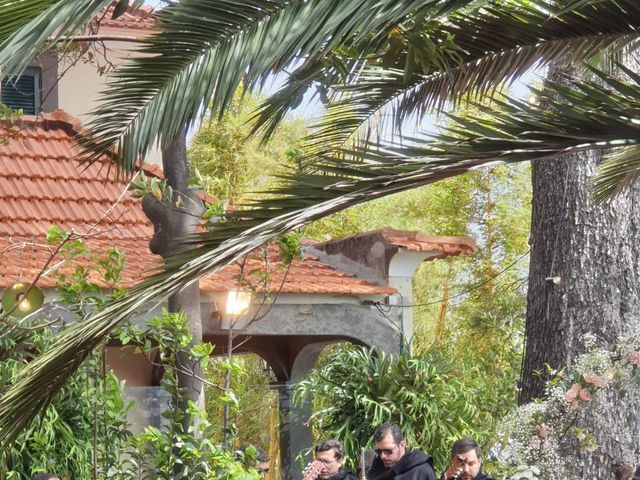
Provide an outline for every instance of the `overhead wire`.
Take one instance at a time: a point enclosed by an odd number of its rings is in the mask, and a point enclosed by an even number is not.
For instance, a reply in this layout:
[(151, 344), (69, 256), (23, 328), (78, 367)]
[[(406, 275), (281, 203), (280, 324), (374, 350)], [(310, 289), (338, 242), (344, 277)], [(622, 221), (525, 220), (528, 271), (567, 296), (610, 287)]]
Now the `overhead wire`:
[(367, 303), (377, 307), (388, 306), (389, 308), (389, 312), (392, 307), (401, 308), (410, 308), (426, 306), (437, 304), (466, 295), (473, 292), (483, 286), (500, 276), (512, 268), (522, 260), (528, 256), (531, 250), (529, 248), (527, 251), (507, 266), (492, 276), (475, 285), (475, 286), (471, 288), (450, 296), (439, 299), (434, 301), (423, 303), (404, 305), (389, 305), (378, 302), (367, 302)]

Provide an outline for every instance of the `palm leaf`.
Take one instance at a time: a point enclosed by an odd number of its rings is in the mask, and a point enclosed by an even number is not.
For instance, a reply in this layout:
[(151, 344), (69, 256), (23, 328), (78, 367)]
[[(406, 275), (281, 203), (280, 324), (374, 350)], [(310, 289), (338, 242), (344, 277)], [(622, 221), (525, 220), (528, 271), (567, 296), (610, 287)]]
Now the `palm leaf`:
[[(317, 54), (306, 58), (302, 65), (290, 74), (288, 80), (284, 86), (259, 106), (253, 119), (254, 123), (252, 134), (261, 131), (263, 142), (268, 139), (287, 112), (297, 107), (305, 94), (315, 86), (319, 91), (324, 101), (328, 100), (326, 90), (333, 85), (344, 83), (349, 84), (357, 78), (360, 71), (366, 67), (371, 57), (380, 58), (379, 48), (385, 48), (385, 38), (389, 31), (377, 32), (377, 36), (382, 46), (369, 42), (359, 45), (340, 45), (322, 56)], [(461, 0), (441, 2), (429, 8), (418, 11), (406, 18), (400, 19), (399, 23), (416, 22), (418, 18), (421, 24), (440, 18), (453, 11), (466, 7), (470, 4), (478, 3), (477, 0)], [(390, 32), (397, 29), (399, 25), (389, 24)]]
[[(234, 1), (183, 0), (169, 5), (156, 14), (161, 31), (145, 40), (140, 49), (141, 56), (117, 71), (104, 95), (102, 105), (94, 111), (95, 119), (88, 125), (91, 135), (82, 139), (81, 144), (89, 153), (87, 159), (107, 153), (121, 166), (131, 170), (137, 158), (143, 157), (156, 140), (164, 143), (170, 141), (181, 128), (192, 125), (202, 114), (205, 104), (214, 112), (222, 113), (231, 100), (240, 83), (250, 88), (262, 82), (266, 76), (297, 58), (313, 55), (324, 56), (333, 46), (346, 42), (375, 41), (375, 36), (415, 11), (442, 3), (436, 0), (378, 0), (374, 2), (363, 0), (296, 0), (256, 0)], [(465, 3), (460, 0), (449, 0), (443, 3)], [(315, 19), (311, 23), (303, 19)]]
[(598, 168), (597, 173), (594, 178), (592, 187), (593, 191), (593, 198), (596, 203), (600, 203), (619, 194), (638, 181), (640, 177), (640, 146), (634, 145), (628, 148), (621, 149), (613, 154), (604, 162)]
[(312, 90), (314, 86), (319, 90), (324, 104), (327, 100), (324, 85), (328, 85), (345, 82), (349, 80), (353, 71), (362, 68), (358, 66), (364, 61), (357, 59), (344, 59), (330, 52), (323, 57), (317, 56), (310, 56), (302, 64), (289, 74), (286, 82), (282, 87), (259, 105), (250, 120), (253, 124), (251, 135), (261, 134), (261, 139), (263, 143), (269, 139), (288, 112), (300, 105), (304, 96)]
[(0, 70), (13, 72), (20, 71), (45, 47), (52, 45), (57, 40), (64, 36), (78, 31), (93, 19), (98, 12), (113, 2), (111, 0), (0, 0)]
[[(465, 97), (478, 99), (508, 85), (528, 71), (535, 65), (544, 66), (554, 62), (582, 61), (597, 56), (603, 63), (629, 45), (633, 47), (637, 45), (640, 25), (640, 3), (630, 0), (604, 0), (587, 4), (559, 15), (562, 2), (539, 1), (506, 4), (501, 1), (494, 1), (470, 13), (454, 14), (425, 33), (437, 44), (444, 44), (446, 39), (452, 37), (457, 49), (446, 64), (427, 64), (425, 71), (408, 76), (402, 72), (374, 67), (363, 68), (356, 80), (333, 86), (333, 94), (338, 100), (329, 106), (326, 115), (313, 134), (314, 151), (340, 147), (350, 140), (369, 139), (372, 122), (383, 121), (397, 131), (411, 116), (419, 120), (432, 108), (442, 109), (448, 99), (457, 104)], [(608, 49), (609, 55), (601, 54)]]

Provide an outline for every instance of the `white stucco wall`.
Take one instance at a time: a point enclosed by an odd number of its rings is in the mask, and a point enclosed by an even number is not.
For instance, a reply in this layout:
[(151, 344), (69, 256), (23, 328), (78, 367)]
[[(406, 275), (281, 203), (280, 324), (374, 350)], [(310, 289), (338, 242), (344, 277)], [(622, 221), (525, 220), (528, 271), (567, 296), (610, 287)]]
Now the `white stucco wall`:
[[(96, 58), (96, 63), (89, 63), (81, 59), (69, 68), (70, 61), (66, 59), (61, 59), (58, 69), (58, 75), (61, 75), (58, 84), (58, 103), (59, 107), (72, 115), (81, 119), (84, 125), (90, 119), (89, 113), (98, 105), (99, 99), (107, 81), (108, 75), (100, 75), (98, 68), (110, 62), (115, 65), (119, 65), (131, 55), (136, 46), (135, 42), (117, 41), (106, 41), (105, 48), (99, 47), (91, 51), (101, 53)], [(146, 33), (142, 30), (135, 30), (108, 28), (102, 28), (99, 33), (104, 36), (133, 37)], [(161, 166), (161, 155), (159, 149), (153, 149), (144, 161), (148, 163), (153, 163)]]

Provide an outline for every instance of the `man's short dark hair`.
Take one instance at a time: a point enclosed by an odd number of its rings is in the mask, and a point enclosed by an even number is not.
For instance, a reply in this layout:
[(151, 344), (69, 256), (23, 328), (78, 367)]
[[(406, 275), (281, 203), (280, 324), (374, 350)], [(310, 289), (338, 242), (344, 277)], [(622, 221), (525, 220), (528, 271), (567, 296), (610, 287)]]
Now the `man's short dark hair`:
[(473, 438), (468, 437), (457, 440), (452, 446), (451, 451), (451, 456), (452, 458), (460, 454), (464, 454), (472, 450), (475, 450), (476, 455), (479, 460), (481, 457), (481, 447)]
[(32, 480), (48, 480), (54, 478), (58, 478), (56, 475), (48, 473), (38, 473), (33, 476)]
[(404, 434), (398, 424), (390, 422), (386, 422), (379, 426), (374, 432), (373, 438), (376, 443), (381, 441), (385, 438), (388, 433), (390, 433), (396, 445), (397, 445), (405, 439)]
[(325, 452), (327, 451), (334, 450), (334, 458), (339, 460), (344, 458), (343, 446), (341, 442), (337, 440), (329, 439), (331, 440), (326, 440), (318, 443), (315, 447), (315, 453)]

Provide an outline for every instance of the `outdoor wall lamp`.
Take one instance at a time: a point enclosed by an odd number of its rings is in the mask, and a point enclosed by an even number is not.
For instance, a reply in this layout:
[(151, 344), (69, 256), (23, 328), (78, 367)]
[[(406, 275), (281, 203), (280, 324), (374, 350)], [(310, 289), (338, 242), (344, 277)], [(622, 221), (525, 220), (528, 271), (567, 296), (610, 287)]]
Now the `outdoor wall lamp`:
[(28, 283), (19, 282), (4, 290), (1, 301), (4, 313), (15, 317), (22, 318), (36, 311), (43, 305), (44, 299), (44, 293), (37, 287)]
[(246, 313), (250, 305), (251, 299), (251, 292), (238, 290), (228, 291), (225, 307), (224, 314), (221, 318), (221, 329), (231, 329), (239, 318)]

